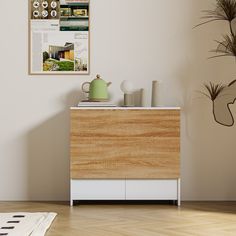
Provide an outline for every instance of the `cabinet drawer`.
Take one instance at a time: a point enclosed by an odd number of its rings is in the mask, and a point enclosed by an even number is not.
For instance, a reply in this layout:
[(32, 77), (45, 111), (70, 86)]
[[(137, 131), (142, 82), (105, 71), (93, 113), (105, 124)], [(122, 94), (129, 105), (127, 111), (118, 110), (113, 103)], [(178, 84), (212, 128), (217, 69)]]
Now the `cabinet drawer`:
[(127, 180), (126, 183), (126, 199), (129, 200), (176, 200), (178, 197), (178, 181), (176, 180)]
[(71, 199), (76, 200), (124, 200), (125, 198), (125, 180), (71, 180)]

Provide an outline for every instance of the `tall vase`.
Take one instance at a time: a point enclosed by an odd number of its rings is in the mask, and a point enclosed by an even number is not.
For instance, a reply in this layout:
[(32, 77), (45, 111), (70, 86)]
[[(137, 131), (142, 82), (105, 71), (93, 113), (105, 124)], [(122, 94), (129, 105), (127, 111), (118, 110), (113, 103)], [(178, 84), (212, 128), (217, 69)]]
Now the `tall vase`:
[(140, 97), (139, 95), (140, 99), (139, 103), (140, 107), (145, 107), (145, 90), (144, 89), (140, 89)]
[(153, 107), (157, 107), (158, 105), (158, 81), (153, 81), (152, 84), (152, 97), (151, 106)]

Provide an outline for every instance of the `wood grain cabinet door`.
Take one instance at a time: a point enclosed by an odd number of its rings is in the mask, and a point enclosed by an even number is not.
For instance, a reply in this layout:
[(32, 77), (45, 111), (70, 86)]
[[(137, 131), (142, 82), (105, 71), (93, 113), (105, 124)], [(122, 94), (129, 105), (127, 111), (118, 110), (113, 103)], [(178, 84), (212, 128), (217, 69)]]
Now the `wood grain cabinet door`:
[(71, 109), (71, 178), (74, 179), (166, 179), (175, 179), (180, 177), (180, 159), (179, 155), (180, 149), (180, 110), (142, 109)]

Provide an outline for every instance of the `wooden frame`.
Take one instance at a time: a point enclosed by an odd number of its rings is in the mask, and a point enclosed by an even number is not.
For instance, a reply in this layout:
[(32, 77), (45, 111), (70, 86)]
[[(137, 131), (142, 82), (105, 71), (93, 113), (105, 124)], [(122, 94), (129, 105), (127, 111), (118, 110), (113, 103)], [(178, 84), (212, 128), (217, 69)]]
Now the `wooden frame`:
[[(84, 73), (79, 71), (77, 73), (76, 71), (70, 72), (67, 71), (63, 72), (44, 72), (40, 73), (36, 72), (32, 72), (31, 63), (32, 65), (32, 47), (31, 32), (32, 34), (31, 27), (31, 0), (28, 0), (28, 75), (55, 75), (53, 76), (58, 75), (58, 76), (69, 75), (75, 76), (82, 75), (90, 75), (90, 69), (91, 71), (90, 64), (90, 27), (91, 29), (90, 18), (91, 14), (90, 13), (91, 9), (90, 8), (90, 0), (88, 0), (88, 5), (89, 9), (88, 16), (88, 28), (89, 26), (88, 35), (88, 68), (87, 72)], [(76, 32), (75, 30), (74, 32)]]

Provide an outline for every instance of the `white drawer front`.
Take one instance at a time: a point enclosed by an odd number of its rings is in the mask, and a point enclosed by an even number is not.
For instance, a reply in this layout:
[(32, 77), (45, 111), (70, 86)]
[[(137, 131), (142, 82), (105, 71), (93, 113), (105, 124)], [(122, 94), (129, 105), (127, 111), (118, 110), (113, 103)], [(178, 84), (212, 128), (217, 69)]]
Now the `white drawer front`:
[(178, 196), (178, 181), (176, 180), (127, 180), (126, 183), (126, 199), (129, 200), (177, 200)]
[(74, 200), (124, 200), (125, 198), (125, 180), (71, 180), (71, 199)]

